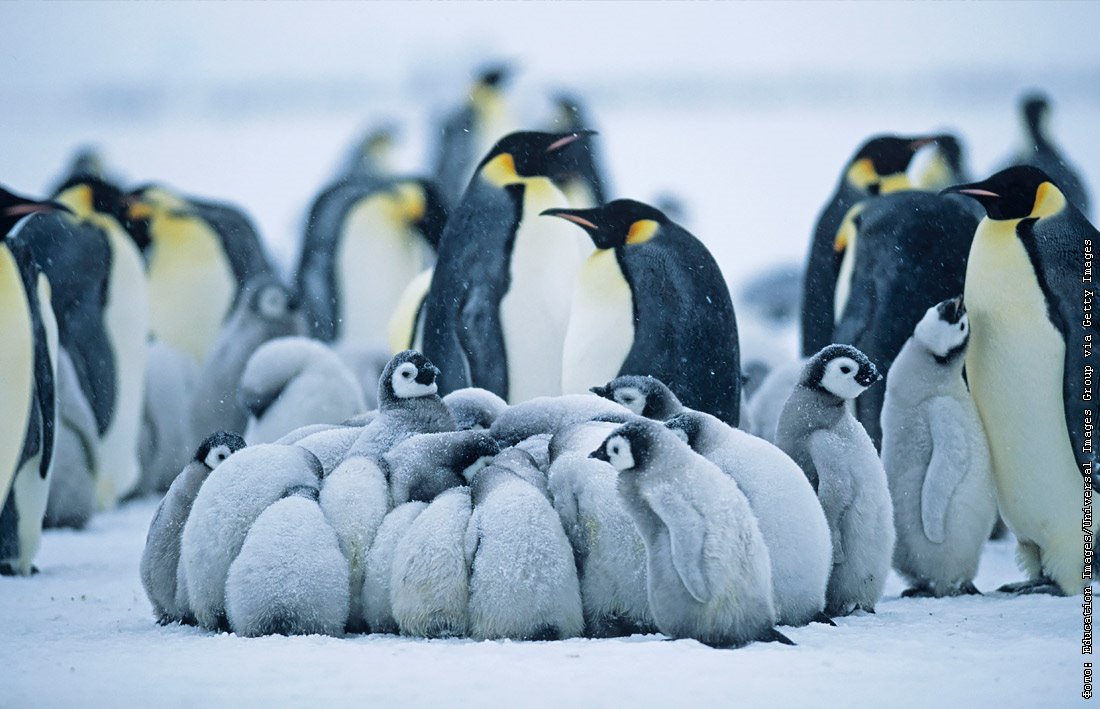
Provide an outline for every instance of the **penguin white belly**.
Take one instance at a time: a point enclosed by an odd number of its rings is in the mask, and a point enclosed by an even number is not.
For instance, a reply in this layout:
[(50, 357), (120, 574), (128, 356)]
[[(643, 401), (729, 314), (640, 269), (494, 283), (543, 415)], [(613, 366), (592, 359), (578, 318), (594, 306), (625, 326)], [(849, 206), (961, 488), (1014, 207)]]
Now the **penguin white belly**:
[(162, 229), (155, 237), (148, 269), (149, 297), (149, 315), (152, 333), (158, 338), (189, 353), (200, 363), (213, 343), (230, 308), (238, 286), (234, 275), (222, 252), (218, 238), (208, 227), (198, 228), (181, 226)]
[(100, 468), (96, 475), (97, 503), (101, 509), (108, 509), (135, 487), (141, 477), (137, 454), (144, 400), (145, 370), (149, 324), (149, 308), (147, 284), (140, 255), (132, 240), (117, 228), (108, 228), (112, 260), (107, 303), (105, 307), (104, 320), (114, 351), (117, 369), (117, 388), (113, 418), (101, 439)]
[(1067, 513), (1082, 506), (1083, 479), (1077, 468), (1065, 419), (1062, 396), (1065, 346), (1060, 334), (1048, 319), (1046, 302), (1024, 247), (1012, 232), (999, 233), (1005, 226), (990, 226), (986, 219), (978, 229), (967, 270), (965, 297), (972, 333), (967, 358), (967, 370), (971, 391), (988, 437), (999, 502), (1005, 519), (1021, 541), (1039, 545), (1044, 569), (1066, 588), (1072, 582), (1079, 586), (1082, 542), (1080, 516)]
[(422, 346), (422, 323), (418, 323), (418, 316), (429, 291), (435, 268), (428, 268), (413, 278), (403, 289), (392, 312), (387, 328), (387, 338), (390, 352), (395, 354), (409, 348), (420, 350)]
[(339, 294), (339, 329), (341, 341), (367, 344), (381, 348), (386, 346), (387, 332), (389, 321), (406, 287), (423, 269), (429, 259), (429, 248), (414, 231), (396, 222), (392, 215), (392, 200), (377, 198), (367, 200), (352, 210), (345, 221), (336, 255), (336, 287)]
[(565, 339), (562, 366), (562, 394), (586, 394), (590, 387), (604, 384), (617, 376), (633, 345), (634, 333), (633, 293), (619, 266), (614, 248), (594, 252), (583, 265), (577, 278)]
[(522, 222), (515, 236), (510, 262), (511, 284), (500, 305), (500, 318), (508, 366), (509, 403), (513, 404), (541, 396), (555, 396), (561, 394), (562, 355), (575, 279), (584, 254), (584, 243), (590, 243), (584, 233), (563, 220), (539, 216), (544, 209), (568, 206), (562, 193), (545, 178), (527, 180)]
[(21, 454), (31, 411), (31, 401), (34, 379), (34, 351), (33, 328), (29, 304), (14, 256), (6, 246), (0, 245), (0, 333), (4, 333), (0, 340), (0, 397), (3, 407), (3, 418), (0, 422), (0, 506), (6, 497), (12, 483)]

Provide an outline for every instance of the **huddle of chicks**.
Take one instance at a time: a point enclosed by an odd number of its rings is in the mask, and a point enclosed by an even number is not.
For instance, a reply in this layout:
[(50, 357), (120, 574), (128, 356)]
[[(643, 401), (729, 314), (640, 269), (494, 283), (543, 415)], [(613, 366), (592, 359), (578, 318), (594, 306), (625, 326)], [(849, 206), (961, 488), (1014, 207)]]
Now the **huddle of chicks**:
[[(386, 365), (378, 385), (379, 408), (336, 425), (304, 425), (270, 444), (247, 445), (235, 433), (210, 435), (169, 489), (151, 525), (141, 568), (143, 582), (160, 623), (181, 622), (245, 635), (371, 632), (423, 637), (544, 640), (581, 636), (602, 637), (657, 631), (723, 648), (759, 640), (790, 642), (775, 626), (799, 626), (862, 609), (873, 613), (891, 563), (935, 595), (970, 591), (980, 546), (992, 526), (994, 507), (985, 526), (946, 507), (928, 507), (928, 496), (951, 499), (949, 482), (929, 477), (914, 514), (935, 543), (919, 547), (903, 532), (895, 552), (894, 518), (911, 525), (917, 455), (893, 442), (892, 406), (945, 411), (955, 389), (946, 381), (930, 399), (914, 402), (905, 373), (888, 389), (883, 460), (898, 473), (889, 482), (869, 437), (844, 404), (881, 378), (873, 364), (853, 346), (831, 345), (810, 359), (784, 408), (775, 445), (680, 404), (674, 393), (654, 377), (622, 376), (588, 394), (537, 398), (511, 407), (489, 391), (469, 388), (438, 396), (438, 369), (418, 351), (401, 352)], [(902, 373), (966, 345), (966, 315), (954, 300), (930, 310), (894, 366)], [(960, 472), (968, 489), (989, 496), (988, 465)], [(943, 553), (960, 555), (974, 541), (971, 563), (943, 564)]]

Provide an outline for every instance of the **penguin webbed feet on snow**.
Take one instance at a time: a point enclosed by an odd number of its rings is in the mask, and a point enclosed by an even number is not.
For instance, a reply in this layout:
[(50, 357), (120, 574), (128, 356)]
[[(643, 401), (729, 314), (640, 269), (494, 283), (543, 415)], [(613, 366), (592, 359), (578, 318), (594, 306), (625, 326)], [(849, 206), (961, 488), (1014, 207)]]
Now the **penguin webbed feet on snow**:
[[(0, 576), (18, 576), (22, 575), (17, 568), (8, 562), (2, 562), (0, 565)], [(32, 565), (28, 576), (38, 575), (39, 570), (36, 566)]]
[(796, 643), (775, 628), (771, 628), (762, 635), (759, 639), (760, 642), (774, 642), (790, 646), (796, 646)]
[(900, 595), (901, 598), (932, 598), (936, 596), (932, 589), (929, 585), (923, 583), (904, 590)]
[(1060, 597), (1066, 595), (1059, 585), (1047, 576), (1040, 576), (1039, 577), (1025, 581), (1006, 584), (998, 588), (998, 592), (1007, 593), (1015, 595), (1040, 594), (1047, 594)]
[(831, 617), (822, 611), (819, 611), (811, 620), (812, 623), (818, 623), (834, 627), (838, 627), (837, 625)]

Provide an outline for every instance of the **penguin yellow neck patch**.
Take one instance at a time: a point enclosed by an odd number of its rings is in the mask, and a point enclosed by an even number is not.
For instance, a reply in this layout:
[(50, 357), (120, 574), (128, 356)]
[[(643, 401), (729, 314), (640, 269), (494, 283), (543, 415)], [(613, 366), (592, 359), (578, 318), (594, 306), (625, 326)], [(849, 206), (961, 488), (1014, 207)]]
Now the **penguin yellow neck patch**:
[(1044, 182), (1037, 188), (1035, 202), (1030, 216), (1038, 218), (1042, 218), (1052, 216), (1062, 211), (1066, 204), (1066, 199), (1060, 190), (1053, 184), (1049, 182)]
[(61, 193), (56, 197), (56, 201), (72, 210), (73, 214), (80, 218), (86, 218), (94, 211), (93, 196), (91, 188), (86, 185), (75, 185)]
[(397, 184), (393, 191), (397, 197), (401, 217), (409, 224), (417, 222), (422, 219), (426, 211), (426, 200), (424, 191), (420, 185), (413, 182)]
[(638, 220), (631, 225), (628, 231), (625, 244), (634, 245), (645, 243), (654, 237), (659, 227), (658, 222), (653, 220)]
[(910, 180), (904, 172), (887, 175), (879, 175), (875, 169), (872, 161), (868, 158), (863, 158), (853, 163), (847, 170), (846, 179), (852, 185), (862, 190), (866, 190), (873, 184), (879, 184), (879, 194), (885, 194), (912, 188)]
[(489, 161), (481, 170), (482, 176), (492, 184), (498, 187), (502, 187), (519, 182), (522, 178), (517, 173), (513, 156), (509, 153), (502, 153)]

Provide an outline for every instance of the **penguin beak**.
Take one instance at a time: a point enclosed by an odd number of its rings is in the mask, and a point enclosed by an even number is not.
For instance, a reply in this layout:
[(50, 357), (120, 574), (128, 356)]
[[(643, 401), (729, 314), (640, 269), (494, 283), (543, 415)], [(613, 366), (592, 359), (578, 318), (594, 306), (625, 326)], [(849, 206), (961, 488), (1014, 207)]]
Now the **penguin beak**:
[(594, 130), (580, 130), (573, 133), (564, 135), (559, 137), (550, 144), (546, 149), (546, 153), (552, 153), (558, 151), (579, 140), (586, 139), (597, 134)]
[(590, 453), (588, 457), (592, 459), (600, 460), (606, 462), (610, 462), (610, 459), (606, 451), (605, 447), (601, 446), (600, 448)]
[(418, 373), (415, 379), (416, 382), (425, 385), (430, 385), (435, 382), (436, 377), (440, 374), (440, 370), (432, 363), (426, 363), (418, 369)]
[(581, 213), (587, 213), (595, 210), (572, 210), (560, 208), (552, 208), (541, 211), (540, 216), (555, 216), (578, 225), (590, 233), (599, 229), (598, 225), (581, 215)]
[(606, 385), (602, 386), (594, 386), (589, 389), (590, 392), (604, 398), (610, 398), (611, 392), (610, 387)]
[(6, 217), (20, 217), (36, 213), (47, 213), (59, 211), (71, 214), (73, 213), (70, 208), (58, 202), (50, 201), (43, 201), (41, 202), (31, 201), (20, 203), (9, 207), (4, 211)]

